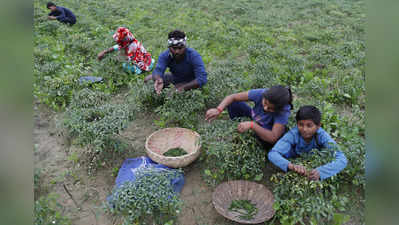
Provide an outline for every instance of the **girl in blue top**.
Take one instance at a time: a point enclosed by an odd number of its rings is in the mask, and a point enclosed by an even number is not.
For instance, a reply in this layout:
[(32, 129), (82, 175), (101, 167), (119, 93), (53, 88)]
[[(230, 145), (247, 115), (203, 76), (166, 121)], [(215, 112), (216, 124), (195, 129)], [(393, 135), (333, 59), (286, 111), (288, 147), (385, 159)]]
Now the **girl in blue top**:
[[(292, 107), (292, 94), (290, 89), (279, 85), (266, 89), (253, 89), (246, 92), (236, 93), (225, 97), (218, 107), (209, 109), (206, 113), (206, 121), (212, 121), (227, 107), (231, 119), (238, 117), (248, 117), (252, 119), (252, 121), (239, 123), (237, 130), (241, 133), (251, 129), (252, 129), (262, 141), (273, 145), (284, 133)], [(253, 101), (256, 105), (252, 108), (242, 101)]]

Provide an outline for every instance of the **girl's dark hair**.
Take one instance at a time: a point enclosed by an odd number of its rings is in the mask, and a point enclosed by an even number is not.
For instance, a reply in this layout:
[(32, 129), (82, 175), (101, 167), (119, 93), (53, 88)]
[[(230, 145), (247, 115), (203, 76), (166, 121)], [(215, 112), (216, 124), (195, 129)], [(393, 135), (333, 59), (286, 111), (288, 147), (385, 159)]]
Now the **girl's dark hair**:
[(297, 122), (301, 120), (312, 120), (316, 125), (320, 125), (321, 119), (321, 113), (318, 109), (317, 107), (310, 105), (305, 105), (307, 106), (303, 106), (297, 111), (296, 116), (296, 120)]
[(172, 38), (177, 39), (181, 39), (186, 37), (185, 33), (183, 31), (177, 30), (173, 30), (175, 31), (171, 31), (168, 35), (168, 39)]
[(275, 111), (281, 111), (285, 105), (289, 104), (291, 107), (291, 109), (293, 109), (292, 100), (292, 93), (290, 88), (289, 87), (285, 87), (281, 85), (275, 85), (277, 86), (273, 86), (263, 93), (263, 98), (267, 99), (269, 102), (275, 106)]
[(47, 5), (47, 9), (48, 9), (52, 6), (57, 6), (52, 2), (48, 2)]

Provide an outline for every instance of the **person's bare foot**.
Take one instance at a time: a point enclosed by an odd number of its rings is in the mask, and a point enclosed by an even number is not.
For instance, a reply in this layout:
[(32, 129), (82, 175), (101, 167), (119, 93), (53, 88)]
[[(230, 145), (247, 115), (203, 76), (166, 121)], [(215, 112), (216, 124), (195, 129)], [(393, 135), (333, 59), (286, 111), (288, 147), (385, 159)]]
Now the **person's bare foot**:
[(145, 77), (144, 82), (146, 82), (152, 79), (152, 74), (149, 75)]

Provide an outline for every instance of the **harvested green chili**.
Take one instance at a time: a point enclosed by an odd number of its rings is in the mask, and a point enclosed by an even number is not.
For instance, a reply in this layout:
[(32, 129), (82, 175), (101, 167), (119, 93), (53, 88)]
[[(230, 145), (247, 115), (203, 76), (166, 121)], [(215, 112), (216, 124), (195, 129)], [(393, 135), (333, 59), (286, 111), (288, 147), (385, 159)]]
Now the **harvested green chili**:
[(184, 149), (180, 148), (172, 148), (174, 149), (170, 149), (162, 155), (170, 157), (176, 157), (181, 156), (187, 154), (187, 153)]
[(252, 220), (256, 214), (257, 214), (258, 210), (254, 204), (253, 204), (248, 200), (233, 200), (229, 208), (230, 211), (239, 213), (239, 218), (245, 220)]

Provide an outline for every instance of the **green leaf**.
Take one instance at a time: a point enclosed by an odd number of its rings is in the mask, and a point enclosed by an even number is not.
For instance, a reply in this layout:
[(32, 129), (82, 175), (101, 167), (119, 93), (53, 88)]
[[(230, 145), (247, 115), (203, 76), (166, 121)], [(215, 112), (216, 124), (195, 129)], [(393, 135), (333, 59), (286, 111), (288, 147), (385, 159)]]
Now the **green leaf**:
[(253, 179), (256, 181), (260, 181), (262, 179), (263, 175), (263, 173), (261, 174), (255, 175), (257, 176)]
[(312, 216), (310, 221), (311, 223), (311, 225), (317, 225), (317, 223), (316, 218)]
[(308, 71), (304, 73), (304, 78), (306, 83), (307, 82), (313, 79), (313, 75), (314, 76), (312, 72)]
[(277, 211), (280, 207), (280, 204), (277, 202), (276, 201), (273, 205), (273, 209)]
[(336, 225), (341, 225), (349, 221), (350, 218), (349, 215), (347, 215), (340, 213), (335, 213), (333, 216), (333, 224)]
[(344, 92), (343, 96), (349, 99), (352, 97), (348, 94), (346, 93), (345, 93)]

